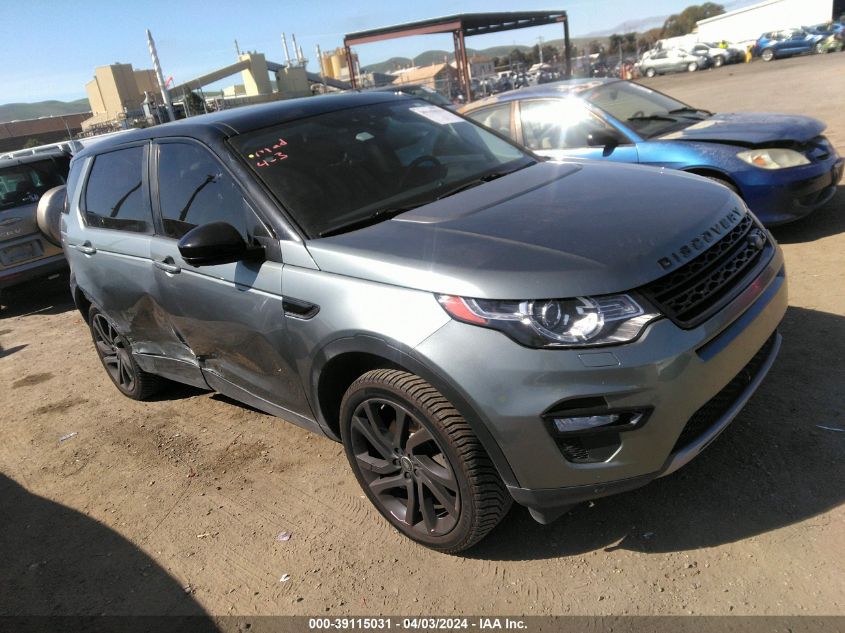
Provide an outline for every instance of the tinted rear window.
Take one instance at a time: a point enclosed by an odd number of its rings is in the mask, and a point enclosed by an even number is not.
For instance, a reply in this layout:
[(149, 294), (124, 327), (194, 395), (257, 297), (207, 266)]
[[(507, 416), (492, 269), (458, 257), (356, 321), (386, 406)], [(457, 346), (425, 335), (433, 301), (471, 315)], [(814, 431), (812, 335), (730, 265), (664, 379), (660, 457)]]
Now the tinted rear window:
[(149, 196), (143, 182), (144, 146), (137, 146), (97, 155), (86, 186), (85, 197), (86, 220), (88, 224), (95, 227), (140, 232), (152, 232), (152, 217)]
[(22, 165), (12, 165), (0, 169), (0, 210), (37, 202), (44, 193), (51, 188), (65, 184), (65, 179), (67, 168), (66, 163), (63, 165), (51, 159)]

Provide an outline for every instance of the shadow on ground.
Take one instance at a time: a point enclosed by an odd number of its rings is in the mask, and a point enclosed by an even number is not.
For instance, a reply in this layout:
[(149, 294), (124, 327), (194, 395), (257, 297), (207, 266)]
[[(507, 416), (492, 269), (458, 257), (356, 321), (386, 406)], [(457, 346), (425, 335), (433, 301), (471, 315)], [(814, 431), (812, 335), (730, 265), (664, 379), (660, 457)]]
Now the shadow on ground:
[(845, 232), (845, 185), (839, 185), (835, 196), (822, 207), (804, 218), (795, 222), (773, 228), (772, 232), (779, 243), (786, 244), (809, 242)]
[(544, 527), (534, 522), (523, 508), (516, 507), (500, 526), (466, 555), (475, 559), (518, 560), (564, 557), (601, 549), (659, 553), (717, 546), (806, 521), (845, 502), (845, 460), (845, 432), (823, 429), (817, 425), (845, 431), (845, 400), (841, 397), (845, 378), (845, 317), (801, 308), (790, 308), (781, 327), (783, 349), (766, 380), (741, 414), (713, 445), (684, 469), (636, 491), (581, 505), (553, 524)]
[(33, 314), (58, 314), (75, 308), (69, 289), (68, 273), (63, 273), (54, 279), (38, 280), (3, 290), (0, 294), (0, 319)]
[(79, 512), (32, 494), (10, 478), (0, 474), (0, 587), (0, 616), (79, 615), (149, 615), (192, 616), (192, 624), (202, 631), (217, 630), (191, 595), (139, 548), (109, 528)]

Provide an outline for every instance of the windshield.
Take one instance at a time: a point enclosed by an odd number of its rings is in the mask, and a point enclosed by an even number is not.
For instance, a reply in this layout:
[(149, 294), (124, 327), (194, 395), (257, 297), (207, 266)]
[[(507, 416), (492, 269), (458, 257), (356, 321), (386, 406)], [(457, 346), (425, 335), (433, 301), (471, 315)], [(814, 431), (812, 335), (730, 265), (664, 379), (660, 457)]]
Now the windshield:
[(412, 86), (396, 86), (397, 90), (406, 94), (417, 97), (438, 105), (444, 106), (448, 106), (452, 105), (448, 99), (440, 93), (426, 86), (418, 85), (414, 85)]
[(657, 136), (682, 129), (702, 120), (712, 114), (707, 111), (694, 108), (682, 102), (638, 84), (627, 81), (620, 81), (602, 85), (590, 91), (586, 96), (587, 100), (645, 138)]
[(412, 207), (430, 202), (472, 185), (535, 163), (533, 158), (512, 144), (449, 111), (420, 100), (402, 99), (322, 114), (286, 123), (239, 136), (232, 140), (232, 145), (279, 200), (309, 237), (315, 238), (357, 227), (377, 218), (386, 219)]
[(19, 165), (13, 165), (0, 169), (0, 211), (18, 206), (37, 202), (43, 193), (52, 188), (64, 184), (64, 179), (57, 164), (52, 159)]

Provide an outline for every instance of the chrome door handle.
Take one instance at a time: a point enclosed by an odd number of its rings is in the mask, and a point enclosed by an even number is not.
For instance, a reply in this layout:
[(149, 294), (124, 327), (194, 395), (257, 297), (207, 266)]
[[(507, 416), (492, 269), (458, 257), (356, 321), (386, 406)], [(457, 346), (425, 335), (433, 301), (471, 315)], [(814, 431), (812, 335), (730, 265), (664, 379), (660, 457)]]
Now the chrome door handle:
[(91, 246), (90, 242), (86, 242), (76, 246), (76, 249), (84, 254), (89, 255), (94, 255), (97, 251), (96, 247)]
[[(154, 265), (158, 268), (168, 273), (173, 274), (177, 274), (181, 272), (181, 267), (171, 262), (170, 257), (162, 261), (154, 260)], [(170, 260), (170, 262), (167, 261)]]

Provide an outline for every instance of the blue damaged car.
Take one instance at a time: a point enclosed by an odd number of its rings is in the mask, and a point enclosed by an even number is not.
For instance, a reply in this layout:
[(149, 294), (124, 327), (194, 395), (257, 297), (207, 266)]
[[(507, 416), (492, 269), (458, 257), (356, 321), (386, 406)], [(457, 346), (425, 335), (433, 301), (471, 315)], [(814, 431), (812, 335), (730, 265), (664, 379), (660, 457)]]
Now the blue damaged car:
[(583, 79), (555, 83), (499, 94), (463, 107), (461, 113), (547, 157), (600, 159), (677, 169), (717, 180), (740, 195), (752, 211), (769, 227), (802, 218), (832, 198), (843, 173), (843, 160), (823, 133), (825, 123), (805, 116), (758, 113), (713, 113), (689, 105), (637, 83), (612, 79)]

